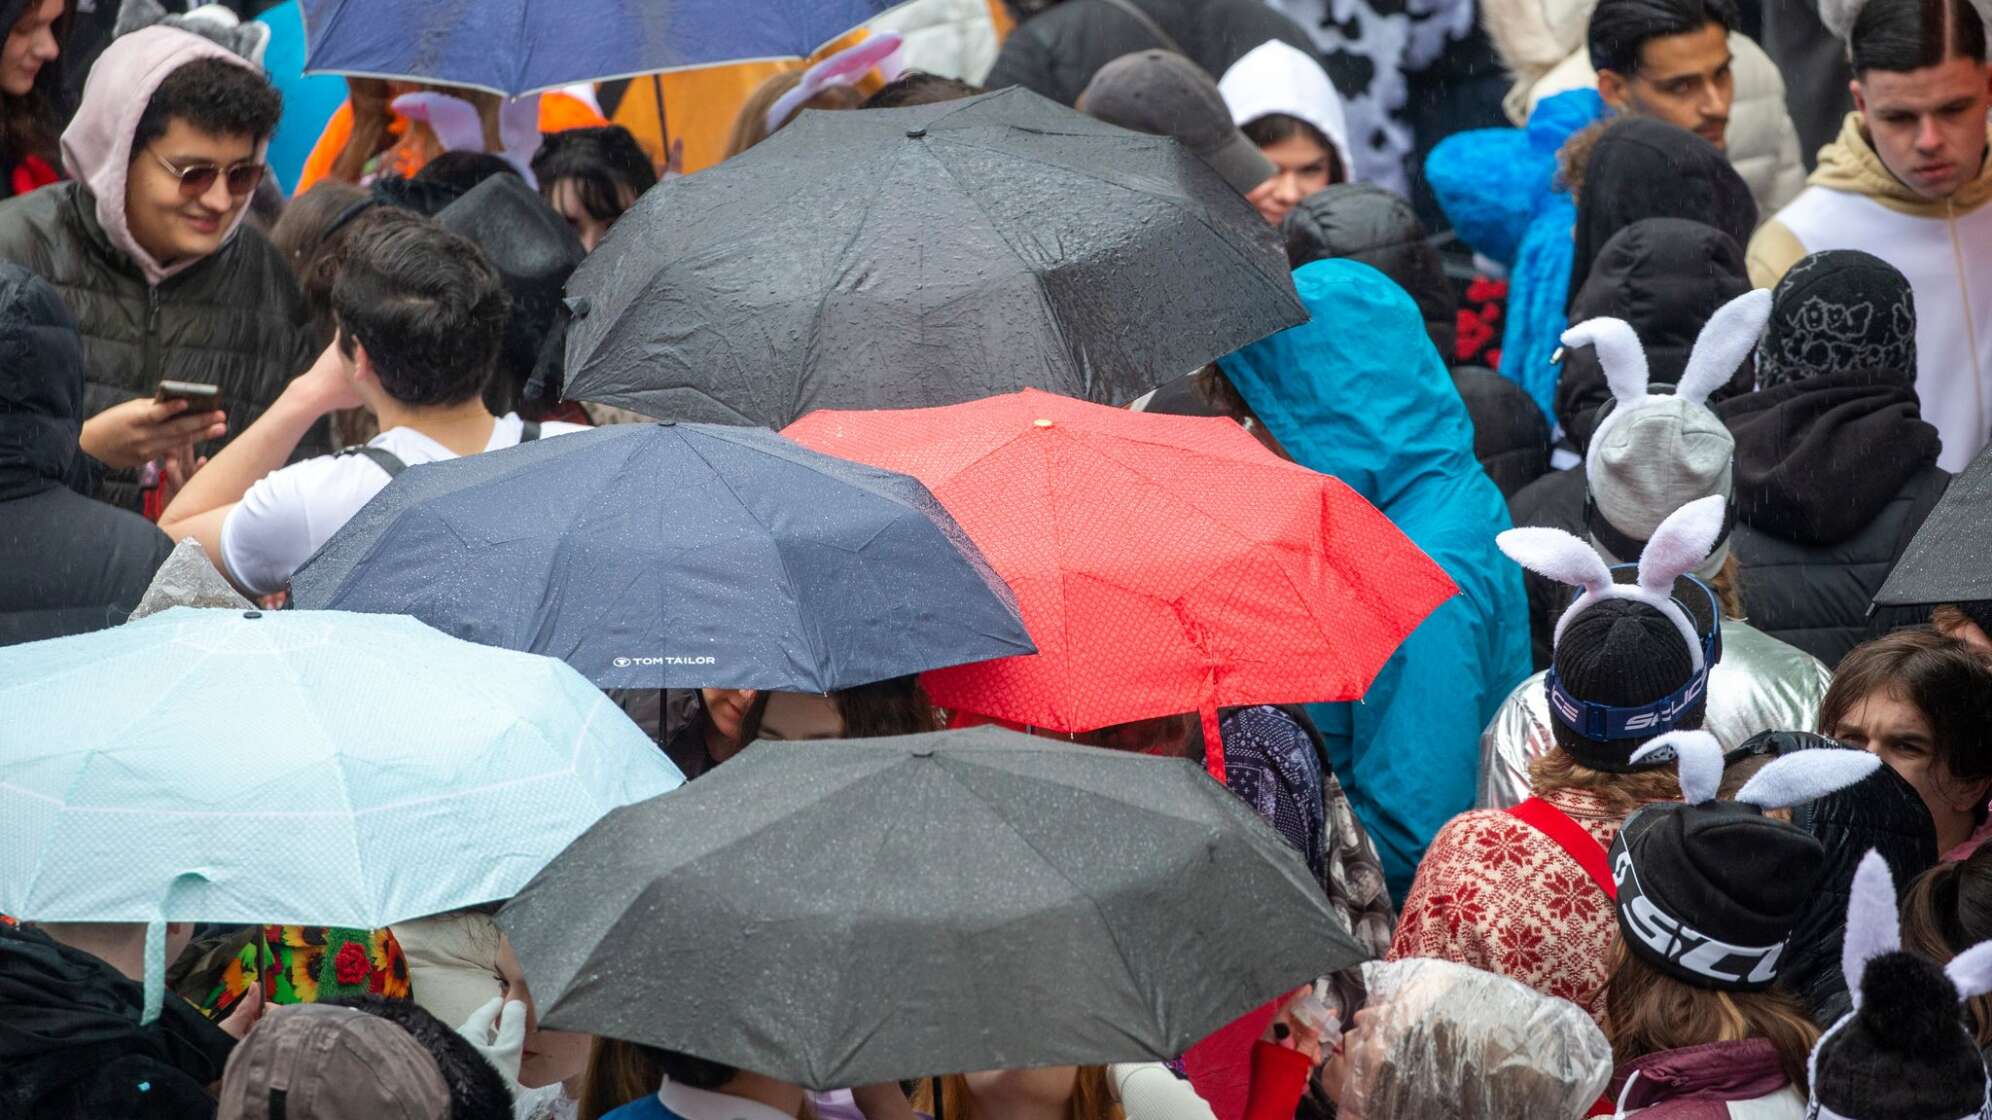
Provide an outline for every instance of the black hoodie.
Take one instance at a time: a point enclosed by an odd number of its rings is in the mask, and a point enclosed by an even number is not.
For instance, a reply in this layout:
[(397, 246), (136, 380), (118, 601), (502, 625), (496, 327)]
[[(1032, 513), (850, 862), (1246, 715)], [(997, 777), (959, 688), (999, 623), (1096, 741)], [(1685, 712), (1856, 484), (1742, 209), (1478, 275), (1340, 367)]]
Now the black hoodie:
[(0, 645), (75, 634), (120, 623), (137, 604), (151, 578), (170, 552), (173, 542), (141, 516), (95, 501), (69, 488), (70, 481), (80, 481), (78, 444), (84, 400), (83, 352), (74, 321), (51, 285), (17, 265), (0, 261), (0, 573)]
[[(1715, 310), (1750, 289), (1743, 246), (1729, 234), (1703, 223), (1679, 218), (1649, 218), (1624, 227), (1605, 243), (1582, 288), (1570, 305), (1571, 324), (1606, 315), (1628, 321), (1640, 338), (1652, 383), (1677, 383), (1697, 336)], [(1611, 394), (1594, 348), (1566, 349), (1553, 403), (1560, 424), (1578, 450), (1586, 449), (1599, 409)], [(1717, 398), (1750, 388), (1748, 364)]]
[(142, 987), (92, 955), (60, 945), (37, 930), (0, 927), (0, 1116), (56, 1120), (136, 1116), (182, 1118), (211, 1117), (215, 1107), (205, 1088), (220, 1079), (234, 1041), (181, 999), (168, 998), (156, 1023), (141, 1027), (138, 1022), (143, 1002)]
[(1852, 648), (1882, 627), (1867, 617), (1868, 604), (1949, 483), (1949, 474), (1935, 465), (1941, 439), (1933, 427), (1921, 419), (1915, 391), (1900, 374), (1844, 372), (1821, 374), (1736, 397), (1715, 407), (1737, 440), (1735, 484), (1739, 523), (1732, 546), (1744, 570), (1743, 593), (1751, 624), (1834, 665)]
[(1739, 244), (1747, 244), (1757, 225), (1757, 207), (1748, 187), (1721, 152), (1696, 134), (1651, 118), (1633, 117), (1618, 119), (1599, 137), (1586, 162), (1574, 230), (1575, 244), (1568, 299), (1573, 304), (1607, 242), (1632, 223), (1649, 218), (1685, 218), (1722, 230)]

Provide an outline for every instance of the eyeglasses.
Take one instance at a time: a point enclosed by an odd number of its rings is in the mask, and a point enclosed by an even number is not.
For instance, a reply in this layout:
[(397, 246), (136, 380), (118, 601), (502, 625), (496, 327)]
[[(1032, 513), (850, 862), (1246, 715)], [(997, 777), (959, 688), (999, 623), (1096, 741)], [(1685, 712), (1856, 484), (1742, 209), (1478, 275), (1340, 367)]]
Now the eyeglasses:
[(253, 192), (263, 177), (265, 164), (246, 162), (237, 163), (224, 168), (212, 162), (192, 163), (182, 169), (149, 149), (148, 153), (163, 167), (178, 179), (180, 194), (187, 199), (197, 198), (208, 192), (219, 178), (225, 177), (227, 190), (232, 197), (240, 198)]

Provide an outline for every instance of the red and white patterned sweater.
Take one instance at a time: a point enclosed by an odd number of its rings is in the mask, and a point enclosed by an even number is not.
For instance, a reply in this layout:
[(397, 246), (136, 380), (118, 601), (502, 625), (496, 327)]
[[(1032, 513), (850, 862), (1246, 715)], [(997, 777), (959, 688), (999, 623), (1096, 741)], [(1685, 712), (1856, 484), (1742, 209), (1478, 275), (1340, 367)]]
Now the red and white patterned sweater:
[[(1474, 810), (1453, 818), (1437, 833), (1422, 860), (1403, 908), (1388, 958), (1433, 957), (1458, 962), (1521, 981), (1540, 992), (1579, 1004), (1603, 1027), (1610, 943), (1617, 926), (1613, 906), (1586, 872), (1545, 835), (1503, 810)], [(1624, 820), (1594, 794), (1561, 788), (1539, 795), (1575, 820), (1607, 849)]]

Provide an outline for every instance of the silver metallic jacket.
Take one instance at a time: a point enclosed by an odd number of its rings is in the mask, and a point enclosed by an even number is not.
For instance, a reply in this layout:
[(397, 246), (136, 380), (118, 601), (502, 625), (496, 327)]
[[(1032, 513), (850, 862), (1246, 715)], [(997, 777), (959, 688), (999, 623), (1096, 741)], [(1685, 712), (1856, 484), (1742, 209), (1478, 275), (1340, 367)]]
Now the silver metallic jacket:
[[(1813, 730), (1818, 710), (1832, 675), (1820, 660), (1738, 621), (1723, 621), (1723, 653), (1711, 674), (1705, 727), (1727, 748), (1734, 747), (1765, 730)], [(1530, 796), (1528, 764), (1553, 744), (1543, 673), (1536, 673), (1514, 689), (1482, 734), (1478, 808), (1507, 808)]]

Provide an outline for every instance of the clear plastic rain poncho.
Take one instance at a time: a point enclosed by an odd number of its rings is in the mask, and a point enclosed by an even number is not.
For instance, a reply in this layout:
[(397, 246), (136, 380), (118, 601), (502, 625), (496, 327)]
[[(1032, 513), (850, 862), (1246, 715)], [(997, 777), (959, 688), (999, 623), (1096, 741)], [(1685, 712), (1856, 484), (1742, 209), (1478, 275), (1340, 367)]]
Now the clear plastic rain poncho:
[(1588, 1014), (1574, 1003), (1540, 994), (1516, 981), (1445, 960), (1415, 958), (1363, 966), (1369, 996), (1366, 1012), (1343, 1039), (1349, 1078), (1340, 1106), (1340, 1120), (1574, 1120), (1585, 1115), (1606, 1087), (1614, 1066), (1608, 1041)]

